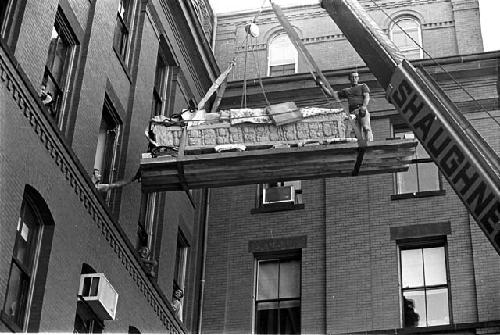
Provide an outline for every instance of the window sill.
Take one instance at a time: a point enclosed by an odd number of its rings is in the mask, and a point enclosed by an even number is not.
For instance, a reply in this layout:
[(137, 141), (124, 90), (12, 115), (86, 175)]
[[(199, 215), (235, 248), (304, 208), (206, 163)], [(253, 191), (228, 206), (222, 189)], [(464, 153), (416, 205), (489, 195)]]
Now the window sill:
[(113, 47), (113, 50), (123, 69), (129, 81), (130, 82), (131, 82), (131, 78), (130, 71), (128, 67), (122, 57), (116, 49), (117, 48)]
[(0, 321), (2, 321), (6, 326), (8, 328), (13, 332), (22, 332), (23, 330), (13, 322), (11, 317), (9, 316), (2, 310), (0, 313)]
[(276, 203), (272, 204), (268, 204), (262, 205), (260, 207), (252, 209), (250, 214), (267, 213), (291, 210), (300, 210), (305, 208), (305, 204), (303, 204), (281, 203)]
[(426, 191), (410, 193), (401, 194), (397, 194), (391, 195), (391, 200), (401, 200), (405, 199), (422, 198), (437, 196), (441, 196), (446, 194), (446, 190), (439, 190), (435, 191)]

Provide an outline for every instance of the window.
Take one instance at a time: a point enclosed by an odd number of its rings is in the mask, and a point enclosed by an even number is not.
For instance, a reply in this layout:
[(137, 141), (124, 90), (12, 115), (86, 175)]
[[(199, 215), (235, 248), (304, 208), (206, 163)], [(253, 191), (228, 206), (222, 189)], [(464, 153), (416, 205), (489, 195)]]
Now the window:
[[(117, 152), (117, 142), (119, 135), (121, 122), (120, 122), (112, 104), (107, 95), (106, 94), (104, 105), (103, 105), (101, 122), (98, 135), (96, 152), (95, 156), (94, 171), (98, 172), (100, 176), (99, 183), (106, 184), (112, 183), (115, 169)], [(106, 200), (109, 202), (111, 192), (107, 192)]]
[(419, 59), (423, 58), (422, 43), (421, 27), (419, 21), (412, 17), (403, 17), (396, 19), (389, 29), (389, 34), (390, 38), (407, 59)]
[(261, 185), (260, 206), (264, 205), (287, 204), (302, 204), (302, 194), (301, 181), (299, 180), (292, 181), (278, 182), (266, 184)]
[(173, 112), (175, 99), (176, 81), (178, 70), (176, 63), (166, 41), (162, 38), (160, 38), (160, 44), (156, 63), (154, 87), (153, 88), (152, 116), (164, 115), (169, 117)]
[(44, 74), (41, 85), (41, 91), (40, 93), (42, 101), (47, 107), (51, 115), (61, 129), (62, 118), (65, 102), (65, 94), (69, 89), (73, 64), (75, 56), (77, 42), (76, 38), (72, 32), (69, 25), (64, 16), (60, 7), (56, 13), (56, 17), (52, 32)]
[(176, 310), (177, 315), (181, 321), (183, 320), (182, 316), (183, 304), (183, 298), (185, 287), (185, 282), (187, 262), (188, 250), (189, 246), (181, 231), (179, 230), (177, 239), (176, 256), (175, 261), (174, 276), (173, 289), (174, 295), (179, 288), (182, 292), (182, 296), (178, 300), (178, 305), (173, 308)]
[(35, 320), (32, 314), (36, 315), (40, 312), (43, 295), (39, 288), (44, 286), (50, 253), (53, 230), (53, 222), (46, 205), (36, 191), (27, 186), (24, 195), (16, 230), (12, 258), (3, 308), (1, 317), (13, 331), (37, 331), (39, 320)]
[(269, 45), (269, 61), (268, 76), (280, 76), (284, 75), (293, 74), (297, 72), (297, 65), (298, 55), (297, 51), (290, 40), (286, 34), (280, 34), (272, 39)]
[(6, 35), (7, 27), (7, 23), (9, 16), (9, 11), (12, 6), (14, 1), (10, 0), (11, 1), (7, 1), (3, 0), (5, 1), (0, 2), (0, 36), (4, 37)]
[(27, 0), (2, 0), (0, 3), (0, 37), (7, 46), (13, 49), (18, 39), (20, 27), (24, 12)]
[[(103, 320), (99, 318), (88, 304), (83, 298), (79, 296), (78, 298), (76, 315), (75, 317), (73, 333), (102, 333), (104, 326)], [(83, 263), (82, 267), (81, 274), (85, 274), (96, 273), (96, 272), (89, 264)], [(97, 289), (95, 284), (92, 289)]]
[(403, 312), (403, 317), (404, 327), (425, 327), (450, 324), (449, 301), (448, 282), (447, 275), (445, 242), (441, 241), (422, 247), (418, 247), (404, 246), (400, 247)]
[(157, 58), (155, 74), (155, 79), (153, 91), (153, 97), (152, 116), (164, 115), (169, 116), (172, 112), (174, 95), (175, 95), (174, 89), (175, 66), (166, 61), (159, 53)]
[(125, 64), (128, 64), (129, 56), (129, 52), (131, 40), (131, 30), (133, 25), (134, 15), (135, 0), (119, 0), (119, 5), (117, 13), (117, 24), (115, 30), (114, 42), (114, 46), (115, 50)]
[(158, 224), (157, 213), (158, 193), (142, 193), (141, 215), (139, 220), (138, 235), (138, 251), (144, 266), (148, 275), (153, 278), (156, 278), (157, 274), (157, 268), (159, 257), (158, 246), (157, 242), (159, 238), (158, 233), (159, 226)]
[(257, 261), (257, 277), (255, 307), (255, 333), (264, 334), (299, 334), (301, 330), (301, 263), (299, 257), (283, 257), (283, 258), (260, 260)]
[[(439, 191), (441, 188), (440, 175), (437, 167), (420, 143), (418, 143), (415, 155), (410, 164), (409, 170), (405, 172), (400, 172), (396, 173), (396, 194), (404, 194), (431, 191)], [(402, 128), (394, 128), (394, 136), (398, 138), (415, 138), (412, 131)]]
[(163, 103), (164, 99), (165, 77), (167, 70), (167, 68), (162, 59), (160, 55), (158, 55), (156, 64), (155, 77), (153, 92), (153, 97), (152, 116), (164, 115), (163, 110)]

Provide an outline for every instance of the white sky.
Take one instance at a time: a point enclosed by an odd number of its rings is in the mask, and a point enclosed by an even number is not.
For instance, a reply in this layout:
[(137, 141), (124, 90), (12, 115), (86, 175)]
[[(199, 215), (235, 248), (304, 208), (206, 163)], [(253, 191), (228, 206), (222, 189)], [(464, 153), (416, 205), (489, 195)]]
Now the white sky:
[[(498, 16), (500, 13), (500, 0), (479, 0), (480, 7), (481, 25), (484, 47), (485, 51), (489, 51), (500, 50), (500, 39), (498, 35), (500, 31), (500, 19)], [(250, 9), (259, 9), (265, 1), (265, 6), (270, 6), (268, 0), (209, 0), (215, 13), (217, 14)], [(275, 0), (275, 2), (281, 6), (284, 6), (296, 4), (306, 4), (319, 3), (319, 0)]]

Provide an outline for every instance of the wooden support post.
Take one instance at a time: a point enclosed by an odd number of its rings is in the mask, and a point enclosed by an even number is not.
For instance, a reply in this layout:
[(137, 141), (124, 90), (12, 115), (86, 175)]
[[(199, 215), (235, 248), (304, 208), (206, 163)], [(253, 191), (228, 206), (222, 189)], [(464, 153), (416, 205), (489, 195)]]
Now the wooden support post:
[(352, 176), (358, 176), (363, 160), (365, 152), (366, 152), (366, 141), (362, 141), (362, 142), (358, 148), (358, 153), (354, 167), (354, 168), (352, 172)]
[(216, 98), (213, 104), (211, 111), (212, 113), (216, 113), (224, 94), (225, 90), (227, 86), (227, 77), (218, 89), (216, 94)]

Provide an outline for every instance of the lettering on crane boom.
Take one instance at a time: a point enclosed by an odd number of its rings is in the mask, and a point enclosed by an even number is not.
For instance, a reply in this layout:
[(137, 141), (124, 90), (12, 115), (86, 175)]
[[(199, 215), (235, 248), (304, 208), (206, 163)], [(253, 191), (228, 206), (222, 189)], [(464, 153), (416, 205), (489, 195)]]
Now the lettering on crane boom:
[(487, 236), (499, 254), (500, 252), (500, 196), (497, 189), (487, 175), (481, 172), (481, 167), (476, 165), (470, 154), (463, 151), (467, 150), (452, 133), (433, 112), (427, 100), (422, 98), (421, 94), (405, 76), (399, 68), (393, 76), (391, 81), (392, 89), (389, 93), (391, 101), (414, 132), (454, 189)]

